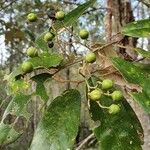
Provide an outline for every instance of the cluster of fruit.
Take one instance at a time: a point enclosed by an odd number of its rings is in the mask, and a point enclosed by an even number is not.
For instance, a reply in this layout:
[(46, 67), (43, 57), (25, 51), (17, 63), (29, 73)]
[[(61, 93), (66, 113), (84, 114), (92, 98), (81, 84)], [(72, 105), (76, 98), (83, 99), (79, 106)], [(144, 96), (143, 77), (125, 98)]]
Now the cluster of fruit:
[[(31, 62), (28, 61), (24, 62), (21, 66), (21, 68), (24, 74), (29, 73), (33, 71), (33, 64)], [(49, 47), (52, 48), (54, 44), (52, 41), (55, 35), (53, 34), (55, 33), (49, 32), (45, 34), (44, 37), (44, 41), (47, 42), (48, 42)], [(31, 47), (27, 49), (27, 55), (32, 58), (34, 57), (38, 57), (38, 51), (35, 47)], [(34, 22), (38, 20), (36, 19), (38, 19), (36, 14), (35, 13), (31, 13), (27, 15), (27, 20), (30, 22)], [(65, 15), (66, 14), (62, 11), (58, 11), (55, 15), (55, 17), (56, 19), (61, 21), (62, 20), (64, 19)]]
[[(97, 83), (100, 84), (101, 84), (101, 88), (96, 88), (90, 92), (88, 94), (89, 98), (94, 101), (98, 101), (100, 100), (102, 95), (104, 94), (110, 96), (111, 96), (112, 100), (115, 101), (120, 101), (123, 97), (122, 92), (117, 90), (113, 92), (108, 94), (109, 93), (104, 93), (105, 90), (108, 90), (112, 88), (113, 86), (113, 81), (108, 79), (107, 79)], [(47, 44), (48, 42), (48, 45), (51, 49), (54, 45), (53, 40), (55, 36), (55, 34), (53, 31), (49, 31), (44, 35), (43, 39)], [(22, 64), (22, 70), (24, 73), (28, 73), (32, 71), (33, 71), (33, 66), (31, 62), (27, 61)], [(93, 52), (89, 52), (84, 58), (85, 62), (88, 63), (94, 63), (96, 60), (96, 54)], [(115, 114), (119, 112), (120, 110), (120, 106), (117, 104), (113, 104), (109, 107), (107, 107), (110, 114)], [(27, 49), (27, 55), (32, 58), (34, 57), (38, 57), (38, 52), (36, 48), (32, 47), (31, 47)], [(55, 20), (63, 21), (65, 17), (65, 13), (63, 11), (59, 11), (55, 13), (53, 18), (55, 18)], [(89, 33), (87, 30), (83, 29), (79, 31), (79, 34), (80, 38), (84, 40), (88, 38), (89, 37)], [(30, 13), (29, 15), (28, 13), (27, 20), (30, 22), (35, 22), (37, 19), (37, 15), (34, 13)]]
[[(114, 84), (113, 81), (109, 79), (106, 79), (101, 82), (99, 80), (97, 83), (101, 85), (101, 88), (96, 88), (90, 92), (88, 94), (90, 100), (96, 101), (100, 101), (101, 98), (103, 94), (111, 97), (114, 103), (115, 101), (115, 103), (123, 99), (123, 95), (121, 91), (117, 90), (113, 91), (112, 93), (108, 93), (108, 90), (112, 89)], [(115, 114), (119, 112), (120, 110), (120, 106), (117, 104), (113, 104), (108, 107), (104, 107), (107, 108), (109, 113), (111, 114)], [(106, 89), (107, 91), (105, 94)]]
[[(51, 48), (55, 45), (54, 44), (52, 40), (54, 39), (55, 35), (55, 33), (51, 31), (48, 32), (44, 35), (43, 40), (47, 43), (48, 43), (49, 48)], [(31, 62), (27, 61), (23, 63), (21, 67), (24, 74), (29, 73), (33, 71), (33, 66)], [(34, 57), (38, 57), (38, 52), (36, 48), (32, 47), (31, 47), (27, 49), (27, 55), (32, 58)], [(63, 11), (59, 11), (55, 13), (54, 17), (56, 20), (63, 21), (65, 17), (65, 13)], [(37, 21), (38, 18), (36, 14), (34, 13), (30, 13), (27, 15), (27, 19), (29, 22), (33, 22)], [(79, 35), (81, 39), (87, 39), (89, 36), (89, 32), (87, 30), (83, 29), (81, 31), (80, 29)]]
[[(116, 90), (111, 93), (112, 94), (108, 93), (108, 90), (112, 89), (114, 84), (113, 81), (109, 79), (106, 79), (101, 82), (99, 80), (97, 83), (101, 85), (101, 88), (96, 88), (90, 92), (88, 94), (90, 100), (96, 101), (100, 101), (101, 98), (103, 94), (111, 97), (114, 102), (119, 101), (123, 99), (123, 95), (121, 91)], [(113, 104), (108, 107), (104, 107), (107, 108), (109, 113), (111, 114), (115, 114), (119, 112), (120, 110), (120, 105), (116, 104)], [(95, 53), (91, 52), (87, 53), (89, 54), (86, 54), (85, 58), (85, 62), (90, 63), (94, 63), (96, 61), (96, 57)], [(104, 93), (104, 91), (107, 91), (107, 93)]]

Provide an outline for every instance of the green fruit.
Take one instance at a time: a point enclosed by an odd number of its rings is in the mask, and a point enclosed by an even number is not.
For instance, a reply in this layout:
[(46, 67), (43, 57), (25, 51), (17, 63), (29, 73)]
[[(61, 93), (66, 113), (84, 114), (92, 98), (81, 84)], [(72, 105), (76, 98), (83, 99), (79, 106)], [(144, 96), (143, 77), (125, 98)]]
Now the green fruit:
[(113, 81), (109, 79), (106, 79), (102, 81), (102, 89), (105, 89), (103, 90), (109, 89), (113, 87)]
[(33, 66), (31, 62), (24, 62), (21, 67), (22, 71), (25, 73), (29, 73), (33, 71)]
[(89, 36), (89, 32), (87, 30), (83, 29), (81, 31), (80, 29), (79, 35), (81, 39), (87, 39)]
[(118, 101), (122, 99), (123, 97), (123, 95), (121, 91), (114, 91), (111, 95), (111, 96), (114, 101)]
[(87, 63), (92, 63), (96, 61), (96, 57), (95, 53), (91, 52), (87, 54), (86, 53), (85, 60)]
[(109, 107), (108, 112), (111, 114), (115, 114), (119, 113), (121, 109), (119, 105), (113, 104)]
[(52, 32), (47, 32), (44, 36), (44, 41), (47, 42), (52, 41), (54, 37), (54, 34), (50, 33)]
[(27, 55), (30, 57), (34, 57), (38, 56), (38, 52), (36, 48), (32, 47), (29, 47), (27, 50)]
[(27, 20), (31, 22), (35, 22), (37, 19), (37, 15), (35, 13), (31, 13), (27, 15)]
[(100, 99), (102, 95), (102, 90), (100, 89), (96, 89), (94, 90), (88, 94), (91, 100), (95, 101), (100, 100)]
[(56, 11), (55, 17), (56, 19), (62, 21), (64, 19), (65, 15), (66, 14), (62, 11), (58, 11), (57, 13)]

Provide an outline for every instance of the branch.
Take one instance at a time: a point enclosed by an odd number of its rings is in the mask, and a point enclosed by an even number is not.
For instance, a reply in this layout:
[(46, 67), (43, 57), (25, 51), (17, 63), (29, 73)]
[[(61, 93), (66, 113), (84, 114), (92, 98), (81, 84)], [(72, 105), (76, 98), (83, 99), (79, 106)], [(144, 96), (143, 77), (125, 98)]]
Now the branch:
[(94, 133), (91, 134), (82, 141), (80, 145), (75, 149), (77, 150), (81, 150), (81, 149), (90, 139), (94, 137)]
[(17, 1), (14, 1), (16, 0), (12, 1), (7, 5), (1, 8), (0, 10), (1, 12), (4, 8), (5, 9), (10, 6), (15, 2)]

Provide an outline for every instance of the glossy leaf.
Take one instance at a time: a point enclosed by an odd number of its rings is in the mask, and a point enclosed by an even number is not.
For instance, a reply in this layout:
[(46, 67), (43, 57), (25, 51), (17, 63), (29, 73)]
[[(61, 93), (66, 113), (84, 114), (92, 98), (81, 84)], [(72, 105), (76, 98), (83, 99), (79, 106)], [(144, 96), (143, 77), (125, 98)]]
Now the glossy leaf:
[(143, 91), (144, 92), (136, 93), (131, 93), (132, 97), (142, 106), (147, 113), (150, 113), (150, 97)]
[(28, 120), (29, 122), (30, 115), (27, 111), (27, 105), (30, 100), (31, 96), (32, 95), (27, 95), (19, 94), (15, 96), (14, 97), (9, 104), (4, 113), (2, 117), (2, 121), (0, 123), (0, 131), (2, 131), (4, 132), (1, 132), (0, 137), (0, 145), (6, 144), (11, 142), (18, 138), (22, 133), (23, 131), (20, 132), (16, 131), (14, 127), (15, 127), (15, 121), (16, 121), (17, 124), (17, 122), (15, 119), (14, 122), (13, 122), (10, 124), (5, 123), (4, 121), (8, 115), (12, 115), (19, 119), (19, 117), (24, 117), (27, 124)]
[[(124, 99), (119, 103), (121, 107), (121, 111), (118, 114), (114, 115), (108, 113), (107, 109), (103, 109), (94, 101), (90, 101), (90, 111), (92, 118), (95, 122), (99, 122), (99, 126), (94, 129), (94, 133), (99, 143), (99, 149), (102, 150), (109, 150), (107, 149), (114, 150), (125, 150), (123, 149), (130, 150), (142, 150), (141, 145), (143, 142), (143, 130), (139, 121), (136, 115), (133, 110), (125, 99)], [(103, 96), (100, 101), (102, 105), (106, 106), (110, 106), (113, 103), (111, 98), (107, 96)], [(93, 77), (89, 80), (90, 85), (93, 86), (95, 85), (94, 82), (97, 81), (97, 78)]]
[(70, 26), (77, 22), (77, 19), (90, 7), (97, 1), (95, 0), (90, 0), (85, 3), (80, 5), (76, 8), (70, 12), (66, 15), (63, 21), (63, 23), (60, 21), (56, 21), (56, 23), (54, 25), (55, 30), (58, 30), (62, 28)]
[(70, 149), (73, 147), (74, 141), (77, 135), (80, 117), (80, 108), (81, 98), (79, 92), (76, 90), (70, 90), (66, 91), (60, 96), (53, 100), (53, 101), (49, 106), (38, 126), (35, 132), (32, 143), (30, 149), (33, 150), (42, 150), (40, 149), (49, 150), (65, 150)]
[(125, 79), (131, 83), (138, 84), (142, 87), (142, 93), (131, 93), (132, 97), (142, 106), (147, 113), (150, 113), (150, 86), (149, 88), (150, 82), (150, 74), (149, 70), (147, 70), (145, 65), (141, 64), (134, 64), (130, 62), (128, 62), (120, 58), (113, 58), (113, 60), (112, 61), (115, 66), (121, 73), (125, 78)]
[[(56, 22), (53, 26), (53, 28), (57, 31), (65, 27), (67, 27), (73, 25), (75, 23), (76, 23), (77, 20), (85, 11), (86, 10), (93, 5), (96, 1), (97, 0), (90, 0), (85, 3), (81, 5), (80, 5), (76, 8), (67, 14), (66, 15), (62, 23), (62, 21), (56, 21)], [(45, 32), (39, 36), (36, 40), (36, 44), (41, 50), (45, 51), (49, 51), (48, 45), (47, 44), (44, 40), (44, 36), (47, 31)]]
[(142, 86), (144, 85), (145, 79), (147, 79), (149, 77), (149, 73), (143, 72), (141, 68), (139, 67), (138, 67), (132, 63), (124, 60), (120, 58), (113, 58), (112, 61), (114, 65), (121, 73), (125, 78), (128, 81), (132, 83), (141, 85)]
[(144, 57), (150, 58), (150, 51), (143, 50), (142, 48), (135, 48), (133, 49), (139, 53)]
[(138, 63), (133, 63), (136, 67), (140, 68), (145, 74), (149, 74), (150, 76), (150, 64)]
[(134, 37), (150, 37), (150, 19), (144, 19), (146, 20), (141, 20), (130, 23), (126, 25), (122, 28), (122, 32), (125, 36), (126, 35)]

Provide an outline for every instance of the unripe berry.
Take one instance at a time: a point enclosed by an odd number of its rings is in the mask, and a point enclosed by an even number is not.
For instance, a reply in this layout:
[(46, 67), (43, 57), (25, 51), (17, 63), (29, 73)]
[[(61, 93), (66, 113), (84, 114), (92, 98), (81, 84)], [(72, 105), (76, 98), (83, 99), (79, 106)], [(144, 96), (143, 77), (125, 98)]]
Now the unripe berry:
[(91, 52), (87, 54), (86, 53), (85, 60), (87, 63), (92, 63), (96, 61), (96, 57), (95, 53)]
[(33, 57), (34, 57), (38, 56), (38, 52), (36, 48), (32, 47), (29, 47), (27, 50), (27, 55), (32, 58)]
[(87, 39), (89, 36), (89, 32), (87, 30), (83, 29), (81, 31), (80, 29), (79, 35), (81, 39)]
[(112, 88), (113, 86), (113, 81), (109, 79), (106, 79), (102, 81), (102, 89), (106, 90)]
[(31, 62), (24, 62), (21, 67), (22, 71), (25, 73), (29, 73), (33, 71), (33, 66)]
[(112, 99), (115, 101), (120, 101), (123, 97), (123, 95), (121, 91), (114, 91), (111, 95)]
[(94, 90), (88, 94), (91, 100), (96, 101), (100, 100), (100, 99), (102, 95), (102, 90), (100, 89), (96, 89)]
[(29, 13), (27, 16), (27, 20), (30, 22), (35, 22), (37, 19), (37, 15), (34, 13)]
[(55, 17), (56, 19), (62, 21), (64, 19), (65, 15), (66, 14), (62, 11), (58, 11), (57, 13), (56, 11)]
[(109, 107), (108, 112), (111, 114), (115, 114), (119, 113), (121, 109), (119, 105), (115, 104), (113, 104)]
[(54, 34), (50, 32), (47, 32), (44, 36), (44, 41), (47, 42), (52, 41), (54, 37)]

